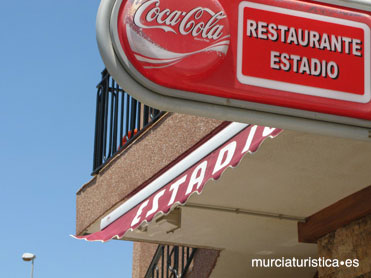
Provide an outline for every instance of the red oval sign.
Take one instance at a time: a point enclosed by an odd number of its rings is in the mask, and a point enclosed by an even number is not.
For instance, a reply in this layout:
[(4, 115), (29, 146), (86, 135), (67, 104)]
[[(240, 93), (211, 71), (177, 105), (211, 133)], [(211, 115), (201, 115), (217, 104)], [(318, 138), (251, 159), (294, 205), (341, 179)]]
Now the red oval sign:
[[(113, 66), (117, 57), (125, 69), (123, 73), (115, 73), (119, 76), (129, 75), (131, 79), (143, 86), (144, 90), (142, 97), (149, 95), (192, 101), (233, 108), (250, 110), (266, 112), (350, 125), (371, 127), (371, 12), (306, 1), (277, 0), (242, 0), (238, 1), (222, 0), (104, 0), (111, 6), (110, 37), (113, 41), (112, 45), (101, 33), (100, 46), (107, 50), (114, 46)], [(135, 89), (131, 94), (136, 94)]]
[(230, 38), (228, 19), (222, 6), (216, 0), (210, 1), (189, 0), (185, 1), (161, 0), (142, 0), (140, 1), (127, 1), (120, 9), (117, 26), (119, 39), (122, 47), (132, 53), (130, 60), (143, 75), (149, 70), (162, 73), (162, 77), (168, 78), (170, 76), (181, 78), (199, 76), (212, 70), (225, 56), (229, 48)]

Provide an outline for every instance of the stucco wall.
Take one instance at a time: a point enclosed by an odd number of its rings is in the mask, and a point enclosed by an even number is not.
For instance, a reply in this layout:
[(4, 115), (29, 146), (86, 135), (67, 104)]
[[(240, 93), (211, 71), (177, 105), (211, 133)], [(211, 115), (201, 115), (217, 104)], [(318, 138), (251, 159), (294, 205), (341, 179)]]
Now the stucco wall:
[[(194, 257), (194, 260), (185, 278), (209, 278), (215, 265), (220, 252), (219, 250), (203, 249), (198, 249)], [(157, 249), (158, 245), (154, 244), (145, 243), (139, 242), (134, 242), (133, 255), (132, 278), (144, 278), (150, 264), (155, 253)]]
[(371, 215), (370, 215), (359, 220), (353, 222), (341, 228), (336, 231), (325, 236), (318, 241), (319, 257), (323, 257), (327, 258), (336, 259), (340, 261), (344, 261), (348, 259), (359, 259), (359, 267), (351, 267), (341, 266), (338, 268), (318, 268), (319, 278), (371, 278)]
[(194, 259), (194, 263), (192, 268), (188, 274), (187, 273), (186, 278), (209, 278), (215, 266), (220, 253), (220, 251), (218, 250), (204, 249), (198, 249), (195, 255)]
[(140, 242), (134, 242), (133, 251), (132, 275), (132, 278), (144, 278), (149, 266), (156, 251), (158, 246), (157, 244), (144, 243)]
[(76, 209), (76, 234), (81, 234), (98, 219), (104, 215), (108, 211), (124, 201), (142, 185), (147, 182), (157, 174), (165, 167), (193, 146), (223, 123), (222, 121), (188, 115), (170, 113), (152, 127), (139, 139), (123, 151), (90, 182), (84, 186), (77, 192)]

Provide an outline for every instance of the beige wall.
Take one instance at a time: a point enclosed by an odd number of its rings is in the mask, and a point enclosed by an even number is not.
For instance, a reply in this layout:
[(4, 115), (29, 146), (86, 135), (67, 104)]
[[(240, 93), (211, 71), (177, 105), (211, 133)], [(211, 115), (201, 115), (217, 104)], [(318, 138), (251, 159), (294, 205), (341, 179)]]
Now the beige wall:
[(336, 231), (325, 236), (318, 241), (319, 257), (331, 258), (340, 260), (355, 259), (359, 259), (359, 267), (352, 267), (348, 268), (344, 266), (337, 268), (319, 268), (319, 278), (371, 278), (371, 215), (370, 215), (341, 228)]

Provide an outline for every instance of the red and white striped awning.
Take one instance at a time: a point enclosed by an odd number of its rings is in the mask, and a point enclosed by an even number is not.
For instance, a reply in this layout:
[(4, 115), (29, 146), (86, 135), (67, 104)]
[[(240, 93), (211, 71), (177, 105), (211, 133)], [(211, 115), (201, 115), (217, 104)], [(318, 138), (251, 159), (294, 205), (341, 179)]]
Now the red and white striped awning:
[(145, 222), (150, 223), (158, 214), (168, 214), (171, 210), (180, 205), (184, 205), (193, 193), (201, 194), (206, 183), (211, 179), (217, 180), (228, 167), (236, 167), (246, 153), (252, 153), (256, 151), (265, 139), (269, 137), (273, 138), (279, 134), (282, 130), (267, 127), (237, 123), (231, 123), (213, 136), (207, 141), (183, 158), (123, 204), (101, 220), (101, 230), (92, 234), (83, 236), (76, 236), (76, 238), (83, 239), (90, 241), (107, 241), (114, 238), (120, 239), (124, 236), (126, 232), (134, 230)]

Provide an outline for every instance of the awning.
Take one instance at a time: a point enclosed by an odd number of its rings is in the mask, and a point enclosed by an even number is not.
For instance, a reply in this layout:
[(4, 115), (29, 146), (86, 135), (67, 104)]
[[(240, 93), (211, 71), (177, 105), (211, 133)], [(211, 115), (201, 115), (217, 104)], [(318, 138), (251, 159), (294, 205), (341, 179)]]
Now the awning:
[(131, 231), (141, 226), (144, 222), (149, 223), (157, 216), (167, 214), (179, 205), (184, 205), (193, 193), (201, 194), (206, 183), (211, 179), (217, 180), (228, 167), (236, 167), (245, 154), (255, 152), (266, 138), (276, 136), (282, 131), (279, 129), (261, 126), (236, 123), (231, 123), (208, 140), (190, 153), (133, 196), (123, 204), (101, 220), (100, 231), (88, 235), (80, 236), (76, 236), (76, 238), (91, 241), (107, 241), (114, 238), (119, 239), (123, 237), (127, 231)]

